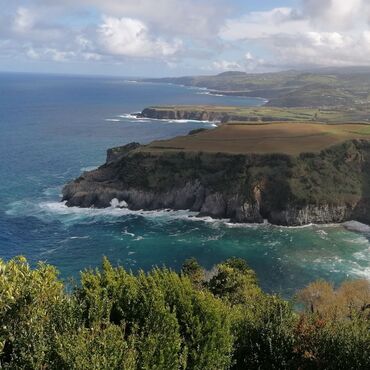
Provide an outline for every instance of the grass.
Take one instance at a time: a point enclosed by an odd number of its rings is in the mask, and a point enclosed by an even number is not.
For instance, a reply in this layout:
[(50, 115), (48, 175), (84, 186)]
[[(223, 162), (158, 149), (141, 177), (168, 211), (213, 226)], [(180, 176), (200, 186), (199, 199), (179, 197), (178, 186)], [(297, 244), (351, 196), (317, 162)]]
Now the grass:
[(223, 125), (213, 130), (209, 130), (197, 133), (192, 135), (176, 137), (169, 140), (155, 141), (148, 145), (141, 147), (140, 151), (155, 153), (160, 153), (172, 151), (197, 152), (206, 152), (215, 153), (220, 152), (234, 154), (248, 154), (252, 153), (261, 154), (281, 153), (291, 155), (298, 155), (302, 153), (309, 152), (315, 153), (333, 145), (349, 140), (356, 139), (370, 140), (370, 125), (356, 123), (338, 124), (330, 124), (299, 122), (292, 123), (290, 122), (267, 123), (265, 124), (244, 124), (232, 123)]

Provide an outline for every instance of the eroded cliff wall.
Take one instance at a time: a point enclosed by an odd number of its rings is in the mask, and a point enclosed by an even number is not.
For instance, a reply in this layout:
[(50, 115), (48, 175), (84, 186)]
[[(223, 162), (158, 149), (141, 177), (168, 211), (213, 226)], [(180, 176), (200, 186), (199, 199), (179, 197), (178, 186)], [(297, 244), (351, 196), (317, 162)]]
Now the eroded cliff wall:
[(68, 206), (108, 208), (114, 198), (134, 210), (177, 209), (188, 209), (216, 218), (228, 218), (237, 222), (261, 222), (265, 219), (274, 224), (285, 225), (302, 225), (310, 223), (335, 223), (353, 219), (370, 224), (370, 142), (360, 140), (347, 142), (316, 154), (303, 154), (298, 157), (279, 154), (270, 155), (233, 155), (222, 153), (188, 153), (179, 151), (175, 152), (152, 153), (141, 151), (137, 144), (111, 149), (108, 153), (107, 162), (98, 169), (84, 174), (63, 188), (63, 199)]

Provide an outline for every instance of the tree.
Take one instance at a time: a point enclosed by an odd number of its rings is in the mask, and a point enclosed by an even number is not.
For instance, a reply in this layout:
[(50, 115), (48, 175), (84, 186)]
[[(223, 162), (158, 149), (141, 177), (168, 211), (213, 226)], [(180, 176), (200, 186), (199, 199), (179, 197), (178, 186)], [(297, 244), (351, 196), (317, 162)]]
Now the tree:
[(205, 278), (205, 274), (204, 270), (195, 258), (190, 258), (185, 261), (182, 267), (181, 271), (183, 275), (188, 277), (194, 285), (196, 288), (200, 288), (203, 286)]
[(208, 286), (209, 290), (216, 296), (224, 299), (231, 304), (245, 304), (252, 301), (254, 296), (261, 294), (261, 290), (258, 285), (256, 276), (254, 271), (250, 269), (244, 260), (236, 258), (231, 258), (222, 263), (217, 265), (217, 274), (209, 281)]

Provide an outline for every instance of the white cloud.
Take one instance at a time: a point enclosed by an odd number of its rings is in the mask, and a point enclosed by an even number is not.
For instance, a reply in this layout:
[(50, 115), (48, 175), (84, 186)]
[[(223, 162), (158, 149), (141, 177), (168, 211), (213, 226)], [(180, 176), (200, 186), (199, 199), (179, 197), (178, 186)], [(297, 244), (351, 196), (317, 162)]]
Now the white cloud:
[(243, 69), (242, 65), (237, 62), (233, 61), (221, 60), (220, 61), (216, 61), (212, 63), (212, 66), (214, 70), (218, 71), (243, 70)]
[(304, 0), (302, 9), (286, 8), (277, 8), (262, 12), (251, 12), (239, 18), (228, 20), (220, 32), (220, 37), (229, 42), (244, 42), (257, 44), (274, 57), (271, 62), (281, 66), (312, 65), (342, 66), (349, 65), (370, 65), (369, 21), (370, 17), (370, 5), (368, 0)]
[(181, 46), (181, 41), (177, 39), (170, 42), (168, 42), (160, 38), (151, 37), (147, 26), (139, 20), (130, 18), (118, 18), (105, 16), (103, 24), (98, 29), (100, 43), (105, 50), (112, 55), (116, 55), (134, 57), (147, 57), (170, 56), (178, 52)]
[(45, 56), (49, 56), (53, 61), (60, 62), (64, 62), (74, 58), (76, 54), (75, 52), (71, 51), (66, 51), (50, 48), (49, 48), (45, 50), (44, 53)]
[(13, 26), (15, 31), (21, 33), (26, 32), (32, 29), (34, 25), (35, 19), (35, 17), (33, 13), (28, 9), (24, 7), (19, 7), (17, 10), (14, 20)]
[[(214, 38), (229, 11), (230, 6), (228, 0), (126, 0), (63, 0), (64, 6), (75, 6), (80, 5), (96, 7), (102, 13), (119, 18), (123, 17), (139, 19), (147, 24), (162, 32), (166, 32), (179, 37), (190, 36), (199, 39), (207, 39)], [(55, 5), (55, 0), (39, 0), (41, 3)]]
[(36, 60), (52, 60), (56, 62), (65, 62), (71, 60), (76, 57), (76, 53), (71, 51), (67, 51), (59, 50), (54, 48), (50, 48), (34, 49), (33, 47), (29, 47), (26, 51), (26, 55), (30, 58)]
[(34, 60), (40, 59), (40, 54), (36, 50), (31, 47), (26, 51), (26, 55), (31, 59), (35, 59)]
[(303, 12), (307, 15), (310, 20), (315, 26), (329, 30), (333, 30), (337, 31), (356, 28), (357, 24), (362, 22), (365, 16), (369, 14), (369, 5), (367, 0), (303, 0)]
[(191, 74), (195, 68), (222, 71), (232, 69), (249, 71), (287, 68), (305, 65), (370, 65), (370, 0), (297, 0), (295, 7), (281, 6), (283, 0), (274, 2), (277, 7), (264, 11), (240, 12), (240, 2), (223, 0), (60, 0), (0, 0), (1, 9), (0, 20), (0, 58), (17, 60), (18, 55), (26, 59), (60, 62), (123, 63), (135, 67), (137, 62), (146, 63), (149, 74), (154, 61), (174, 74), (180, 64)]
[(262, 12), (251, 12), (239, 18), (227, 20), (225, 24), (220, 31), (220, 38), (231, 41), (247, 39), (258, 39), (271, 36), (277, 33), (295, 33), (298, 29), (303, 30), (307, 30), (309, 29), (307, 20), (302, 18), (294, 9), (288, 8), (276, 8), (271, 10)]
[(212, 62), (212, 67), (211, 69), (219, 72), (222, 71), (243, 71), (248, 72), (253, 71), (261, 67), (264, 67), (265, 63), (263, 59), (256, 58), (249, 52), (247, 52), (244, 57), (236, 61), (224, 60), (220, 60)]

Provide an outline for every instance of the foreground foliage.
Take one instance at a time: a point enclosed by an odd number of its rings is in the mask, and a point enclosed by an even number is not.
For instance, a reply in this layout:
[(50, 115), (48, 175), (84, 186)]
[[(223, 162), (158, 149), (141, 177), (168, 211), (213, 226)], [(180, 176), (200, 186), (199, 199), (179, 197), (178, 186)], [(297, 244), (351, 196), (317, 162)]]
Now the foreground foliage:
[(276, 296), (265, 294), (259, 287), (255, 274), (242, 259), (230, 259), (220, 264), (210, 271), (206, 271), (194, 260), (186, 261), (180, 274), (167, 269), (154, 269), (147, 273), (141, 272), (134, 274), (121, 267), (115, 268), (105, 259), (101, 270), (89, 270), (82, 273), (81, 284), (68, 293), (53, 267), (41, 263), (33, 270), (24, 258), (18, 258), (5, 263), (0, 260), (0, 368), (21, 369), (207, 369), (370, 369), (370, 284), (366, 281), (345, 282), (337, 290), (325, 282), (315, 282), (296, 295), (302, 310), (295, 311), (292, 304)]

